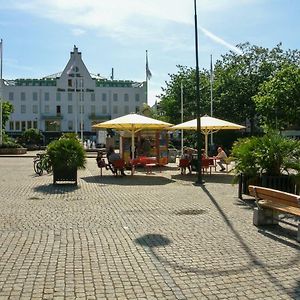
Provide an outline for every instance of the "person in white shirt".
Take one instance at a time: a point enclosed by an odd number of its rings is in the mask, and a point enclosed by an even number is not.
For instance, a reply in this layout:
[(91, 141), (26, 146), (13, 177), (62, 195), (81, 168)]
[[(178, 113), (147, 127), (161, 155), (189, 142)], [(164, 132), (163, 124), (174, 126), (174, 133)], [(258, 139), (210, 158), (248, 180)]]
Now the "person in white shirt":
[(221, 168), (220, 171), (224, 171), (225, 169), (224, 165), (222, 164), (226, 163), (226, 160), (227, 156), (224, 150), (220, 147), (219, 146), (217, 150), (218, 152), (218, 153), (216, 157), (215, 158), (219, 160), (217, 163), (220, 167)]

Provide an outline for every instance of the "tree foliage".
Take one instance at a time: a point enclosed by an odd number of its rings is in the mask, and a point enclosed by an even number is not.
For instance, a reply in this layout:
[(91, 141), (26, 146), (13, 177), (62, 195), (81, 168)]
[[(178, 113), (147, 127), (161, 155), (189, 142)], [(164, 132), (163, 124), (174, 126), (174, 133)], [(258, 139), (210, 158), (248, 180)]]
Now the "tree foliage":
[[(246, 120), (250, 121), (251, 127), (251, 133), (255, 132), (255, 128), (257, 113), (256, 101), (254, 101), (254, 97), (261, 91), (259, 87), (272, 78), (286, 65), (291, 66), (300, 65), (300, 50), (291, 50), (283, 51), (281, 43), (272, 49), (261, 47), (245, 43), (237, 46), (242, 51), (241, 55), (231, 51), (224, 55), (215, 63), (214, 70), (213, 93), (213, 116), (241, 124), (245, 124)], [(171, 123), (177, 124), (181, 122), (181, 84), (183, 85), (184, 99), (184, 121), (195, 118), (196, 114), (196, 95), (195, 90), (196, 82), (195, 69), (179, 65), (177, 74), (169, 74), (170, 79), (162, 89), (159, 105), (159, 113), (164, 116)], [(210, 114), (210, 71), (204, 69), (200, 71), (200, 97), (201, 115)], [(264, 113), (261, 109), (260, 114)]]
[(253, 97), (257, 111), (261, 119), (261, 123), (267, 126), (267, 128), (274, 128), (282, 130), (300, 126), (300, 117), (299, 119), (300, 111), (300, 68), (295, 65), (285, 65), (271, 78), (260, 86), (258, 94)]
[(13, 105), (10, 103), (6, 101), (3, 101), (2, 104), (2, 128), (4, 129), (6, 124), (9, 119), (10, 115), (13, 111)]

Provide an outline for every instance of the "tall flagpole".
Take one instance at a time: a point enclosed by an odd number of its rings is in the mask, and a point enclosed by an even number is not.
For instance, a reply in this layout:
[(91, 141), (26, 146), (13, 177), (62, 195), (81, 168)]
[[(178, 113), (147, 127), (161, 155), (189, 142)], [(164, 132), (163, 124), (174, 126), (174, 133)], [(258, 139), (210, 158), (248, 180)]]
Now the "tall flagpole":
[[(181, 81), (181, 123), (183, 123), (183, 85)], [(183, 153), (183, 128), (181, 131), (181, 156)]]
[(202, 163), (201, 158), (202, 160), (201, 151), (202, 147), (201, 146), (201, 128), (200, 107), (200, 85), (199, 72), (198, 51), (198, 38), (197, 19), (197, 15), (196, 0), (194, 0), (194, 14), (195, 36), (195, 44), (196, 66), (196, 92), (197, 122), (197, 159), (198, 163), (197, 168), (197, 179), (196, 184), (201, 186), (204, 182), (202, 179)]
[(145, 73), (146, 77), (146, 102), (148, 105), (148, 76), (147, 72), (148, 64), (148, 50), (146, 50), (146, 75)]
[(2, 102), (3, 94), (3, 80), (2, 76), (3, 64), (3, 41), (1, 38), (0, 44), (1, 48), (0, 46), (0, 145), (2, 145), (3, 141), (3, 120), (2, 116), (3, 112)]
[[(210, 63), (210, 89), (211, 105), (211, 117), (213, 117), (213, 70), (212, 55), (210, 55), (211, 60)], [(214, 142), (213, 141), (213, 133), (211, 133), (211, 146), (212, 146)]]
[(151, 72), (149, 68), (148, 61), (148, 50), (146, 50), (146, 75), (145, 73), (146, 77), (146, 101), (148, 105), (148, 80), (150, 80), (152, 76)]

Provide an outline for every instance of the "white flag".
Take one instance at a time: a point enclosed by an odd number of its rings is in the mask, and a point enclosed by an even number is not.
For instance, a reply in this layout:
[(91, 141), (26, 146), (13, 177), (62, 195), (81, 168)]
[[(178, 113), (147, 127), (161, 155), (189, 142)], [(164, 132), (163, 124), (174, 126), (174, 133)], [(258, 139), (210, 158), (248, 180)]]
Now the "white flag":
[(150, 70), (148, 64), (148, 52), (146, 49), (146, 77), (149, 81), (151, 79), (152, 75), (152, 74)]

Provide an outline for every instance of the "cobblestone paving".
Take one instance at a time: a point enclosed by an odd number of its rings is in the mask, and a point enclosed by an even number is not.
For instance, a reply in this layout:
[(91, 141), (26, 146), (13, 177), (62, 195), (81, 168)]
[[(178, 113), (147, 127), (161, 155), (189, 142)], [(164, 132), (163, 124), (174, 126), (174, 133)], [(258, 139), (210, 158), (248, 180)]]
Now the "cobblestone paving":
[(79, 187), (68, 185), (52, 186), (52, 175), (36, 176), (33, 171), (31, 158), (0, 158), (0, 299), (287, 299), (300, 299), (300, 245), (295, 241), (296, 231), (287, 225), (282, 225), (278, 228), (257, 228), (252, 225), (252, 201), (242, 201), (237, 198), (237, 186), (231, 184), (231, 175), (218, 173), (205, 176), (206, 183), (204, 187), (194, 186), (195, 175), (180, 175), (176, 168), (167, 167), (148, 176), (142, 170), (133, 176), (115, 178), (106, 170), (101, 178), (94, 158), (88, 159), (87, 169), (79, 171)]

